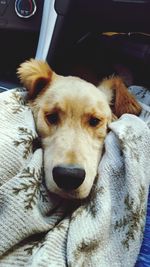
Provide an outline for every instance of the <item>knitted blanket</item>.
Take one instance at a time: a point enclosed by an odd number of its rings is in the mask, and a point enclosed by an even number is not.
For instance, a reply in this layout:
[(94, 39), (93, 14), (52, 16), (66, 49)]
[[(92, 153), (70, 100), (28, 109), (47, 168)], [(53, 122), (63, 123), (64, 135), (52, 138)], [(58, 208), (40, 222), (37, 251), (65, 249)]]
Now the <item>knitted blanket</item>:
[[(150, 177), (150, 108), (143, 104), (143, 110), (139, 118), (133, 115), (125, 114), (118, 120), (110, 124), (110, 131), (105, 140), (105, 152), (99, 165), (97, 178), (94, 184), (90, 196), (85, 200), (79, 201), (64, 200), (46, 191), (42, 169), (43, 164), (42, 149), (37, 146), (37, 135), (32, 114), (26, 102), (26, 92), (15, 89), (0, 94), (0, 267), (7, 267), (11, 266), (20, 267), (52, 267), (62, 266), (77, 267), (134, 267), (142, 242)], [(150, 104), (150, 94), (142, 89), (136, 90), (132, 88), (138, 98), (147, 104)]]

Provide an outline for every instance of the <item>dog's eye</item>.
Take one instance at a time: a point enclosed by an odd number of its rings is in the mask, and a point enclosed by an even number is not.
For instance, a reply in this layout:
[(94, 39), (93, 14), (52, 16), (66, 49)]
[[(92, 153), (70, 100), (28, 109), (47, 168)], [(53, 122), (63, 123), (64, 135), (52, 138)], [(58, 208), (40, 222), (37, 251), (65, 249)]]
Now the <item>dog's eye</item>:
[(95, 127), (100, 123), (100, 119), (99, 119), (95, 117), (90, 117), (89, 121), (88, 122), (91, 127)]
[(55, 125), (58, 124), (59, 120), (59, 114), (56, 112), (46, 115), (46, 120), (47, 118), (48, 123)]

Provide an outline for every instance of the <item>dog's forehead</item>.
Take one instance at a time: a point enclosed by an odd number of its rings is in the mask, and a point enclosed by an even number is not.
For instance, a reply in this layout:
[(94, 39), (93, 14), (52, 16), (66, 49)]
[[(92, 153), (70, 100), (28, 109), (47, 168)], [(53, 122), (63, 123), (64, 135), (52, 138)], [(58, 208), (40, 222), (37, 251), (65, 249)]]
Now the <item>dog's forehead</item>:
[(103, 92), (102, 92), (96, 87), (94, 85), (79, 78), (73, 77), (60, 77), (60, 78), (53, 82), (47, 89), (44, 95), (43, 101), (44, 101), (46, 105), (51, 105), (55, 103), (61, 103), (66, 102), (69, 106), (69, 104), (77, 107), (78, 103), (83, 106), (100, 106), (105, 109), (108, 104), (106, 97)]

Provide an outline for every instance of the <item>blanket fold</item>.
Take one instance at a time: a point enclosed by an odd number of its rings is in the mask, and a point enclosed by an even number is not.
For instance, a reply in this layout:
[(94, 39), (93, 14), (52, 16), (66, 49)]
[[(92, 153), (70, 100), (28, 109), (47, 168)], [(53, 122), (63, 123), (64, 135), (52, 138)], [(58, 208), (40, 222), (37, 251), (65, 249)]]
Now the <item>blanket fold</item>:
[[(105, 152), (99, 165), (98, 174), (89, 197), (85, 200), (81, 201), (76, 208), (70, 209), (71, 201), (64, 200), (48, 192), (45, 186), (43, 172), (43, 154), (41, 148), (33, 149), (33, 145), (37, 137), (33, 117), (31, 111), (26, 103), (26, 91), (15, 89), (0, 94), (0, 188), (0, 267), (7, 267), (12, 266), (21, 267), (54, 267), (58, 266), (81, 267), (111, 267), (113, 262), (113, 267), (134, 267), (142, 242), (145, 223), (147, 201), (150, 178), (150, 166), (149, 162), (150, 148), (150, 108), (143, 104), (143, 109), (140, 117), (127, 114), (123, 115), (120, 119), (110, 124), (110, 131), (105, 141)], [(138, 97), (141, 95), (138, 90)], [(144, 96), (142, 100), (144, 103)]]

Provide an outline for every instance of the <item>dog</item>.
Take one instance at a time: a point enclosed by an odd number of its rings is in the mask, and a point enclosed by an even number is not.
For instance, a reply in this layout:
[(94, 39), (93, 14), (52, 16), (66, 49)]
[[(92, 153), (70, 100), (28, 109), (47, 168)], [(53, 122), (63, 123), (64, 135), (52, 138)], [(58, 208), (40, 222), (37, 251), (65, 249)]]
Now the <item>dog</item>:
[(21, 82), (28, 91), (29, 104), (32, 110), (37, 130), (41, 140), (44, 153), (44, 162), (45, 182), (49, 191), (58, 195), (64, 198), (77, 199), (84, 199), (89, 195), (96, 176), (98, 167), (102, 154), (104, 143), (108, 130), (108, 126), (114, 118), (119, 118), (122, 114), (127, 113), (138, 115), (141, 111), (141, 107), (132, 95), (128, 91), (120, 77), (114, 77), (103, 80), (97, 87), (94, 85), (77, 77), (70, 76), (66, 77), (58, 75), (52, 70), (46, 62), (32, 59), (21, 64), (17, 72)]

